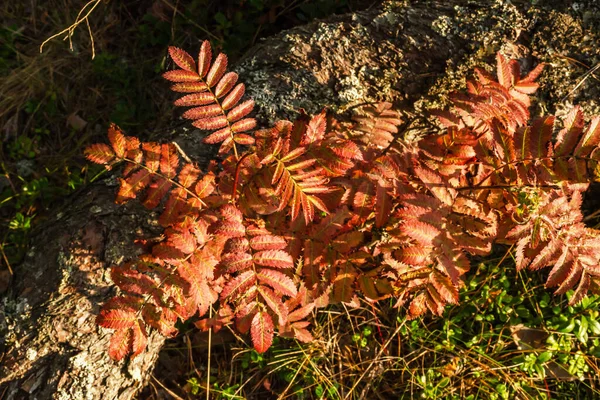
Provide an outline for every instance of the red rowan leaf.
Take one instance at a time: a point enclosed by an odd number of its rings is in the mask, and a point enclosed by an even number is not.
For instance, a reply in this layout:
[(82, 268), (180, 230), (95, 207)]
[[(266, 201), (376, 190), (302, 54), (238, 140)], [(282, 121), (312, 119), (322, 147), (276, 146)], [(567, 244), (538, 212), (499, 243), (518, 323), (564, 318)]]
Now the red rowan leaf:
[(111, 147), (105, 144), (94, 144), (87, 147), (84, 151), (85, 156), (88, 160), (97, 164), (101, 164), (103, 165), (108, 164), (115, 159), (115, 152), (111, 148)]
[(245, 92), (245, 85), (242, 83), (238, 83), (229, 93), (223, 100), (221, 103), (221, 105), (224, 110), (228, 110), (235, 106), (243, 96)]
[(179, 70), (171, 70), (162, 74), (163, 78), (171, 82), (184, 83), (197, 82), (201, 80), (197, 73), (191, 71)]
[(315, 303), (310, 303), (297, 309), (289, 313), (288, 318), (288, 322), (293, 322), (302, 320), (312, 313), (315, 307)]
[(249, 114), (253, 109), (255, 104), (254, 100), (247, 100), (229, 111), (227, 115), (227, 119), (231, 122), (237, 121)]
[(162, 307), (158, 308), (152, 304), (146, 304), (142, 312), (142, 316), (147, 324), (156, 329), (163, 335), (169, 337), (174, 337), (179, 331), (175, 328), (175, 324), (178, 318), (174, 312), (167, 308)]
[(171, 264), (177, 265), (180, 260), (186, 259), (186, 254), (180, 250), (173, 246), (162, 243), (161, 244), (155, 245), (152, 249), (152, 254), (159, 259), (167, 262)]
[(447, 205), (452, 205), (456, 196), (455, 190), (444, 184), (441, 176), (427, 167), (417, 166), (413, 169), (416, 175), (420, 180), (424, 186), (428, 188), (433, 195), (442, 202)]
[(227, 56), (221, 52), (214, 61), (211, 66), (206, 77), (206, 81), (209, 86), (212, 87), (219, 81), (224, 74), (226, 70), (227, 66)]
[(324, 110), (312, 118), (308, 124), (304, 139), (302, 145), (305, 145), (323, 139), (325, 134), (327, 122), (326, 117), (326, 111)]
[(161, 177), (157, 176), (153, 182), (149, 186), (146, 197), (143, 203), (144, 206), (149, 209), (156, 208), (160, 202), (162, 198), (166, 195), (172, 186), (171, 182)]
[(497, 53), (497, 68), (498, 80), (501, 85), (507, 88), (511, 87), (514, 81), (514, 76), (510, 67), (510, 63), (501, 53)]
[(230, 238), (241, 237), (245, 236), (246, 232), (244, 225), (238, 222), (230, 221), (226, 221), (218, 225), (217, 232), (218, 234), (223, 235)]
[(151, 172), (155, 172), (159, 170), (161, 151), (161, 145), (157, 143), (148, 142), (143, 144), (142, 148), (144, 151), (146, 159), (145, 164), (146, 168)]
[(430, 278), (431, 283), (443, 301), (450, 304), (457, 304), (459, 299), (458, 290), (456, 286), (453, 283), (451, 279), (435, 270), (431, 275)]
[(290, 269), (294, 266), (292, 257), (286, 251), (282, 250), (264, 250), (266, 251), (261, 251), (254, 254), (254, 262), (259, 265), (283, 269)]
[(272, 344), (273, 336), (273, 321), (268, 313), (260, 311), (253, 317), (250, 328), (252, 340), (255, 350), (259, 353), (263, 353), (267, 351)]
[(292, 297), (297, 294), (297, 289), (291, 278), (280, 272), (275, 270), (267, 269), (262, 268), (257, 275), (258, 280), (262, 283), (267, 285), (271, 287), (276, 291), (284, 295)]
[(409, 306), (407, 318), (409, 319), (413, 319), (424, 314), (428, 310), (425, 304), (426, 298), (425, 292), (420, 292), (412, 301)]
[(193, 253), (196, 249), (196, 242), (195, 238), (189, 230), (181, 230), (170, 228), (164, 231), (168, 238), (168, 243), (169, 245), (185, 254), (189, 254)]
[(251, 268), (254, 265), (252, 255), (248, 253), (244, 252), (236, 252), (234, 253), (229, 253), (222, 256), (221, 262), (226, 269), (227, 273), (232, 273), (240, 271)]
[(117, 203), (122, 203), (131, 199), (136, 198), (137, 194), (149, 184), (151, 180), (151, 174), (147, 169), (142, 169), (135, 172), (126, 179), (120, 179), (120, 188), (116, 200)]
[(552, 115), (544, 118), (535, 120), (532, 126), (532, 140), (530, 140), (530, 152), (532, 158), (539, 158), (546, 157), (549, 143), (552, 137), (554, 123), (555, 119)]
[(361, 110), (366, 116), (354, 115), (353, 120), (359, 124), (355, 127), (361, 134), (360, 140), (367, 145), (382, 148), (388, 147), (398, 132), (397, 126), (402, 123), (399, 117), (399, 113), (395, 111), (391, 110), (392, 103), (381, 102), (375, 107), (371, 106), (365, 107)]
[(211, 104), (209, 105), (197, 107), (190, 109), (183, 113), (182, 117), (188, 119), (196, 120), (198, 119), (203, 120), (208, 118), (217, 116), (222, 115), (223, 111), (220, 105), (216, 104)]
[(198, 73), (201, 77), (205, 77), (210, 67), (212, 59), (212, 52), (210, 42), (206, 39), (202, 44), (199, 52), (198, 61)]
[(184, 82), (182, 83), (177, 83), (172, 85), (169, 89), (175, 92), (185, 93), (189, 93), (202, 92), (208, 90), (208, 85), (203, 82)]
[(306, 153), (308, 149), (307, 147), (299, 147), (291, 151), (279, 160), (283, 163), (286, 163), (291, 161)]
[(210, 175), (206, 175), (202, 177), (202, 179), (198, 182), (194, 188), (194, 192), (196, 193), (199, 198), (204, 198), (212, 194), (215, 189), (214, 182), (215, 176), (211, 174)]
[(105, 306), (98, 315), (96, 319), (96, 323), (101, 326), (110, 329), (124, 329), (132, 327), (135, 323), (137, 319), (137, 310), (130, 308), (108, 309), (107, 310)]
[(305, 343), (309, 343), (315, 340), (311, 333), (307, 330), (303, 328), (292, 326), (292, 329), (294, 333), (294, 338), (301, 342)]
[(600, 143), (600, 116), (596, 116), (590, 123), (583, 136), (577, 145), (574, 151), (574, 155), (579, 156), (585, 156), (590, 154)]
[(532, 94), (536, 92), (539, 87), (539, 84), (534, 82), (529, 82), (521, 81), (515, 85), (514, 88), (518, 91), (522, 93), (528, 94)]
[(566, 293), (569, 289), (573, 288), (575, 284), (581, 277), (583, 273), (583, 270), (577, 261), (576, 261), (571, 264), (572, 266), (568, 272), (564, 280), (559, 286), (555, 292), (557, 294), (562, 294)]
[(276, 294), (270, 289), (264, 286), (259, 286), (258, 290), (261, 296), (265, 303), (274, 314), (278, 316), (279, 320), (279, 325), (284, 325), (287, 323), (288, 311), (286, 307), (281, 300), (281, 297)]
[(347, 253), (351, 251), (356, 247), (363, 243), (364, 239), (364, 233), (359, 231), (351, 231), (338, 236), (331, 242), (331, 246), (337, 251), (341, 253)]
[(217, 264), (217, 260), (200, 252), (194, 254), (195, 256), (191, 262), (180, 262), (177, 268), (179, 275), (189, 283), (189, 288), (187, 294), (193, 301), (196, 307), (207, 310), (208, 306), (217, 300), (216, 294), (211, 290), (207, 284), (208, 280), (212, 278), (214, 266)]
[(261, 235), (253, 237), (250, 241), (250, 246), (255, 250), (282, 250), (286, 248), (287, 244), (286, 240), (282, 236), (266, 235)]
[(385, 224), (389, 218), (391, 211), (393, 207), (392, 199), (388, 193), (388, 189), (380, 183), (376, 184), (375, 209), (376, 213), (375, 215), (376, 223), (376, 227), (379, 228)]
[(132, 354), (132, 358), (142, 353), (145, 349), (147, 345), (147, 334), (146, 330), (145, 325), (142, 321), (138, 319), (136, 323), (132, 328), (132, 340), (131, 338), (132, 344), (131, 348)]
[(116, 361), (119, 361), (125, 357), (125, 356), (133, 351), (132, 335), (133, 335), (131, 327), (124, 329), (120, 329), (115, 331), (112, 336), (110, 341), (108, 353), (111, 358)]
[(187, 163), (189, 164), (185, 164), (179, 173), (177, 181), (185, 188), (190, 188), (198, 179), (201, 172), (195, 165)]
[(240, 209), (233, 204), (225, 204), (219, 210), (224, 219), (228, 221), (235, 222), (241, 224), (244, 220), (244, 216)]
[(583, 271), (579, 284), (575, 290), (572, 297), (570, 299), (568, 304), (572, 306), (578, 304), (587, 294), (591, 282), (590, 275)]
[(246, 118), (240, 120), (236, 122), (231, 125), (231, 130), (236, 133), (243, 132), (251, 130), (255, 128), (257, 123), (255, 118)]
[[(221, 116), (209, 117), (201, 119), (195, 120), (192, 124), (196, 127), (202, 130), (215, 130), (227, 126), (228, 122), (226, 116), (222, 115)], [(208, 142), (208, 136), (205, 140), (205, 142)]]
[(164, 209), (159, 218), (159, 224), (164, 227), (172, 225), (178, 221), (180, 216), (184, 210), (187, 205), (187, 192), (182, 188), (176, 188), (171, 192), (167, 201), (165, 204)]
[(434, 238), (438, 236), (441, 232), (433, 226), (429, 224), (419, 221), (408, 221), (401, 225), (401, 232), (415, 240), (419, 243), (423, 245), (431, 245)]
[(234, 72), (227, 72), (221, 79), (217, 85), (214, 92), (216, 97), (219, 98), (225, 95), (230, 92), (230, 91), (234, 86), (238, 78), (238, 74)]
[(127, 146), (127, 141), (125, 136), (122, 132), (120, 128), (114, 124), (111, 124), (108, 130), (108, 138), (117, 157), (122, 159), (125, 155)]
[(213, 144), (219, 143), (224, 141), (232, 136), (232, 133), (231, 128), (227, 127), (219, 130), (211, 134), (204, 138), (204, 143)]
[(245, 253), (250, 251), (250, 245), (249, 240), (245, 237), (238, 238), (233, 238), (228, 240), (224, 248), (224, 253)]
[(241, 134), (236, 134), (234, 138), (235, 143), (248, 146), (255, 144), (255, 140), (253, 136), (239, 133)]
[(545, 66), (545, 64), (543, 63), (539, 63), (533, 70), (529, 72), (530, 73), (519, 82), (521, 83), (532, 82), (539, 77)]
[(199, 92), (183, 96), (174, 102), (174, 106), (201, 106), (210, 104), (214, 103), (215, 99), (213, 94), (209, 92)]
[(346, 302), (350, 302), (354, 294), (354, 290), (353, 286), (356, 278), (356, 271), (350, 262), (344, 262), (338, 267), (339, 269), (333, 284), (333, 293), (331, 299), (331, 303)]
[(559, 132), (554, 145), (554, 154), (558, 157), (570, 154), (573, 150), (578, 142), (584, 127), (584, 116), (580, 107), (576, 106), (569, 112), (564, 121), (564, 128)]
[(176, 47), (170, 46), (168, 49), (171, 57), (175, 63), (181, 68), (186, 71), (195, 72), (196, 68), (196, 65), (193, 59), (188, 53), (183, 50)]
[(431, 261), (430, 260), (431, 250), (425, 247), (421, 246), (410, 246), (401, 249), (400, 252), (401, 256), (399, 257), (399, 261), (411, 265), (417, 266), (427, 264)]
[(235, 298), (238, 294), (243, 293), (247, 288), (255, 283), (257, 278), (256, 273), (252, 270), (248, 270), (236, 276), (228, 282), (224, 287), (220, 295), (222, 299), (226, 299), (229, 297)]
[(446, 302), (442, 299), (440, 295), (432, 285), (427, 285), (425, 289), (425, 304), (429, 311), (435, 315), (442, 316)]
[[(157, 285), (149, 276), (132, 269), (130, 264), (126, 264), (123, 266), (118, 266), (112, 267), (110, 271), (112, 280), (122, 291), (130, 294), (145, 295), (155, 290)], [(132, 304), (129, 308), (134, 310), (136, 305)]]

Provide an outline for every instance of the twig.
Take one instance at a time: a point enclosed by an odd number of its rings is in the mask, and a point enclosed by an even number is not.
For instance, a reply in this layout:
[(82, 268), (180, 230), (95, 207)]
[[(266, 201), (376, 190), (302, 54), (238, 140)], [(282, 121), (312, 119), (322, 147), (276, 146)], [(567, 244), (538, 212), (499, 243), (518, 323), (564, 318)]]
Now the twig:
[[(86, 22), (90, 36), (91, 41), (92, 45), (92, 60), (95, 56), (94, 40), (89, 23), (88, 18), (95, 9), (101, 2), (103, 0), (91, 0), (83, 6), (79, 12), (74, 23), (68, 27), (44, 40), (40, 46), (40, 53), (42, 53), (44, 45), (55, 38), (62, 35), (62, 34), (67, 33), (67, 36), (63, 40), (69, 39), (69, 49), (73, 51), (72, 37), (74, 33), (74, 31), (81, 23)], [(92, 5), (88, 12), (82, 17), (83, 11), (91, 5)]]
[(594, 67), (590, 69), (585, 73), (582, 76), (580, 80), (572, 90), (560, 100), (561, 104), (563, 102), (570, 96), (586, 81), (589, 76), (593, 75), (594, 72), (600, 68), (600, 63), (599, 63), (594, 66)]

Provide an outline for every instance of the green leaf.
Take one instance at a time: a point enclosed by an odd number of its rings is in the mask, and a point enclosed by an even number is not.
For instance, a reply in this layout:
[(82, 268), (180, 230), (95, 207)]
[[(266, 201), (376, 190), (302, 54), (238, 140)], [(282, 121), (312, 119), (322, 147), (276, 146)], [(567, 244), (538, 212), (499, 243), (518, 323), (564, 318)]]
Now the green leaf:
[(587, 342), (588, 336), (587, 332), (588, 326), (588, 321), (586, 317), (582, 316), (580, 320), (580, 325), (578, 330), (576, 334), (578, 340), (584, 344), (588, 343)]
[(563, 328), (559, 329), (559, 332), (564, 333), (570, 333), (574, 330), (575, 326), (575, 322), (574, 318), (572, 318), (568, 321), (570, 322), (565, 326)]
[(537, 359), (538, 363), (542, 364), (548, 362), (552, 357), (552, 352), (547, 351), (542, 353), (537, 357)]
[(438, 387), (441, 388), (445, 388), (450, 382), (450, 381), (449, 377), (445, 377), (439, 382)]
[(592, 331), (594, 335), (600, 335), (600, 324), (597, 320), (590, 317), (589, 318), (589, 327)]

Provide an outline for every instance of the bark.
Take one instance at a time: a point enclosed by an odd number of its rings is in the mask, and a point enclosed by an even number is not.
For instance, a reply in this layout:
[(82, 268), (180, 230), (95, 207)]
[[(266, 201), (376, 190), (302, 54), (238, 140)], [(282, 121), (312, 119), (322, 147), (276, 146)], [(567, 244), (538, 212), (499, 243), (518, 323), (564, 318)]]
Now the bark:
[[(446, 93), (464, 85), (463, 77), (477, 64), (489, 64), (498, 49), (519, 58), (526, 70), (540, 60), (553, 62), (552, 70), (542, 80), (544, 102), (537, 107), (560, 111), (563, 97), (583, 104), (586, 111), (598, 113), (598, 86), (587, 82), (575, 88), (583, 72), (573, 59), (591, 66), (600, 60), (600, 50), (597, 46), (600, 15), (597, 4), (582, 2), (582, 13), (551, 2), (531, 7), (530, 2), (466, 1), (417, 2), (391, 1), (365, 12), (334, 17), (291, 30), (264, 41), (251, 50), (236, 68), (259, 107), (258, 118), (265, 123), (284, 118), (293, 118), (300, 107), (313, 114), (325, 107), (342, 114), (354, 105), (375, 100), (393, 101), (408, 118), (416, 118), (426, 107), (443, 106)], [(149, 377), (164, 340), (154, 332), (150, 335), (148, 349), (136, 359), (114, 363), (106, 353), (110, 331), (98, 328), (93, 322), (101, 304), (115, 294), (108, 275), (108, 267), (135, 256), (134, 238), (160, 234), (153, 214), (134, 204), (119, 207), (114, 204), (115, 180), (109, 179), (73, 195), (50, 220), (41, 227), (31, 241), (32, 245), (25, 262), (15, 270), (15, 281), (0, 303), (0, 337), (4, 337), (0, 371), (0, 393), (8, 399), (127, 399), (133, 397)], [(212, 156), (196, 130), (176, 129), (172, 135), (191, 158), (203, 162)]]

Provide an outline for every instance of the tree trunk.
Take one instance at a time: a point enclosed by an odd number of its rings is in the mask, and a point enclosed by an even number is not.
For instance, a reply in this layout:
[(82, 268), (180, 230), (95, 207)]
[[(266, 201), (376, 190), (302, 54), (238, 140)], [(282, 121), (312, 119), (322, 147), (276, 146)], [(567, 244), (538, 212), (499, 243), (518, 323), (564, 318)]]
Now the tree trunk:
[[(599, 61), (598, 36), (599, 9), (591, 0), (579, 16), (570, 7), (560, 10), (532, 6), (527, 2), (469, 1), (465, 0), (443, 1), (416, 2), (389, 1), (378, 7), (357, 14), (338, 16), (287, 31), (265, 41), (253, 48), (236, 68), (259, 108), (258, 118), (265, 123), (294, 116), (300, 107), (313, 114), (326, 107), (342, 114), (350, 106), (377, 100), (393, 101), (412, 120), (428, 107), (443, 107), (445, 94), (464, 85), (463, 77), (476, 65), (489, 63), (498, 49), (520, 59), (526, 69), (531, 68), (535, 58), (551, 61), (554, 65), (542, 80), (546, 108), (554, 112), (559, 100), (570, 93), (585, 70), (568, 60), (577, 55), (578, 61), (591, 65)], [(110, 331), (95, 326), (95, 318), (100, 307), (116, 291), (109, 280), (108, 267), (134, 257), (138, 251), (133, 243), (135, 238), (161, 234), (154, 215), (136, 204), (121, 206), (114, 205), (115, 180), (109, 179), (73, 195), (36, 233), (25, 262), (16, 269), (12, 286), (0, 301), (0, 337), (4, 336), (0, 372), (0, 397), (8, 399), (129, 399), (147, 382), (164, 340), (155, 332), (150, 335), (147, 351), (132, 360), (117, 363), (109, 359), (107, 352)], [(172, 136), (192, 159), (203, 163), (212, 156), (197, 131), (176, 129)], [(577, 87), (572, 95), (589, 111), (598, 112), (599, 88), (586, 83)]]

